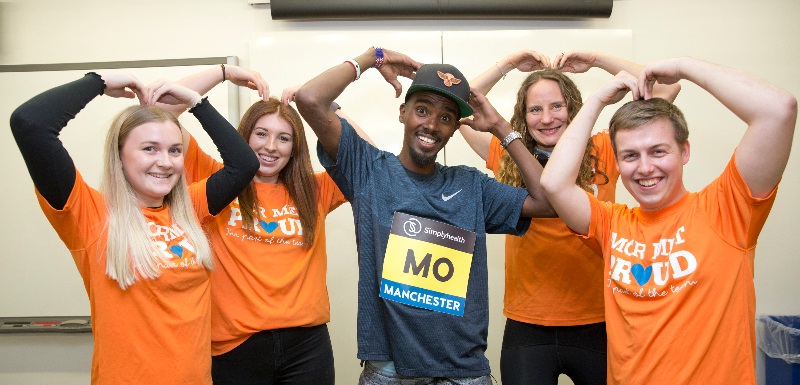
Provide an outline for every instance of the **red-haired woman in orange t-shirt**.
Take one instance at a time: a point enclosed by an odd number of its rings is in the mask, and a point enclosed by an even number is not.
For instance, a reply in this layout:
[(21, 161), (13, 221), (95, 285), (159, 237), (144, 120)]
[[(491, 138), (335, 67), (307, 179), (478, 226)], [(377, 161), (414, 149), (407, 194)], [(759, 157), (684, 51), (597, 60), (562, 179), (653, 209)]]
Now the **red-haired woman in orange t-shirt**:
[[(246, 189), (216, 219), (203, 223), (208, 230), (218, 269), (212, 275), (212, 375), (215, 384), (307, 383), (333, 384), (335, 379), (332, 347), (326, 324), (330, 319), (330, 308), (327, 290), (325, 216), (346, 200), (327, 173), (313, 173), (302, 119), (290, 104), (296, 87), (285, 90), (281, 100), (268, 97), (268, 86), (258, 73), (235, 66), (227, 65), (201, 72), (179, 82), (203, 94), (224, 80), (260, 91), (265, 97), (252, 105), (242, 117), (238, 130), (260, 161), (260, 169)], [(186, 169), (190, 179), (203, 177), (223, 165), (202, 151), (192, 137), (187, 154)]]

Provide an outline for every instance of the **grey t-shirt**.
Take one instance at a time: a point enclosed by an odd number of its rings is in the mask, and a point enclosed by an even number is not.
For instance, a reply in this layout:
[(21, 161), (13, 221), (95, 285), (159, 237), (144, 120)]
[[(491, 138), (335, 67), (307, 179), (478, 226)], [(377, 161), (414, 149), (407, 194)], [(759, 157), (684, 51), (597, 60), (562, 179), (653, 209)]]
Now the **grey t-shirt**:
[[(317, 151), (319, 160), (350, 202), (353, 210), (359, 261), (358, 308), (358, 359), (367, 360), (394, 361), (397, 373), (404, 376), (465, 377), (483, 376), (490, 373), (489, 362), (484, 356), (488, 329), (488, 293), (486, 233), (523, 235), (530, 223), (529, 219), (520, 217), (523, 203), (528, 194), (526, 190), (505, 185), (470, 167), (460, 166), (450, 167), (436, 164), (436, 171), (429, 175), (416, 174), (405, 169), (395, 155), (378, 149), (359, 137), (349, 123), (342, 118), (342, 131), (336, 160), (331, 159), (318, 142)], [(447, 223), (475, 233), (476, 237), (463, 317), (406, 305), (379, 297), (384, 257), (395, 211)]]

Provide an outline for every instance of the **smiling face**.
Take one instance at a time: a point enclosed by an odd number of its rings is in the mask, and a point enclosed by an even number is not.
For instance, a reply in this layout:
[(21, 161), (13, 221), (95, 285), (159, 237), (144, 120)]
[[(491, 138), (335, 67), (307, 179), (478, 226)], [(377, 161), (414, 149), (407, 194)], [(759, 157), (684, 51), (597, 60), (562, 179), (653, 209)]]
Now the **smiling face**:
[(160, 207), (163, 203), (165, 196), (170, 193), (179, 180), (184, 168), (184, 159), (181, 129), (174, 123), (170, 121), (156, 121), (142, 124), (132, 129), (125, 139), (120, 151), (120, 158), (124, 174), (138, 198), (140, 206), (147, 207)]
[(272, 113), (260, 117), (256, 122), (248, 141), (250, 146), (256, 154), (260, 163), (260, 167), (254, 178), (255, 182), (269, 183), (276, 184), (278, 180), (280, 172), (285, 168), (292, 156), (294, 133), (291, 125), (276, 113)]
[(459, 111), (456, 103), (448, 97), (432, 92), (423, 91), (412, 94), (407, 101), (400, 106), (400, 122), (404, 124), (404, 143), (399, 158), (402, 164), (408, 169), (414, 172), (425, 174), (433, 172), (435, 167), (434, 162), (440, 150), (444, 147), (460, 124), (458, 119)]
[(683, 167), (689, 160), (689, 141), (679, 144), (675, 138), (675, 129), (671, 121), (666, 118), (660, 118), (635, 128), (621, 129), (616, 133), (615, 142), (617, 157), (617, 166), (624, 185), (645, 212), (664, 208), (678, 201), (686, 192), (682, 179), (683, 173)]
[(525, 120), (529, 134), (534, 138), (538, 148), (547, 151), (552, 151), (566, 128), (569, 119), (567, 105), (558, 83), (549, 79), (541, 79), (528, 88), (525, 104)]

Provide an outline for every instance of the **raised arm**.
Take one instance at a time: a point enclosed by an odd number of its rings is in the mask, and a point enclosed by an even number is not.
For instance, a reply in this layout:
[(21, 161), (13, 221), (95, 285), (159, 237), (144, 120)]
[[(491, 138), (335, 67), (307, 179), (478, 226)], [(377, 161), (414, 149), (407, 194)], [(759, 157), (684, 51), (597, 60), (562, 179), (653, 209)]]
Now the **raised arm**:
[[(359, 136), (374, 146), (375, 144), (371, 139), (356, 122), (343, 112), (341, 106), (335, 100), (331, 105), (331, 109), (341, 118), (347, 120), (349, 124), (353, 127)], [(295, 100), (295, 96), (297, 91), (302, 85), (296, 85), (284, 89), (282, 93), (281, 100), (283, 104), (287, 105)]]
[(541, 178), (541, 184), (551, 205), (568, 227), (577, 233), (587, 235), (589, 228), (591, 216), (591, 209), (588, 196), (582, 188), (575, 184), (587, 142), (591, 135), (592, 129), (603, 108), (620, 100), (627, 94), (629, 90), (633, 90), (634, 98), (638, 99), (639, 95), (636, 78), (626, 72), (622, 71), (609, 82), (589, 96), (581, 109), (562, 135), (555, 147)]
[[(202, 96), (206, 94), (217, 85), (229, 81), (239, 86), (257, 90), (260, 97), (264, 100), (269, 99), (269, 86), (259, 72), (233, 65), (219, 65), (179, 80), (176, 83), (198, 93)], [(183, 130), (184, 142), (187, 146), (186, 153), (190, 161), (185, 163), (185, 175), (189, 184), (209, 177), (217, 166), (217, 161), (205, 152), (192, 137), (189, 130)], [(179, 103), (172, 104), (158, 102), (158, 107), (170, 112), (177, 117), (191, 106)]]
[[(550, 61), (547, 56), (533, 50), (522, 50), (508, 55), (490, 67), (476, 78), (470, 81), (471, 87), (483, 95), (487, 95), (494, 86), (511, 71), (516, 69), (522, 72), (529, 72), (544, 69), (550, 67)], [(470, 146), (484, 161), (488, 158), (492, 134), (485, 132), (476, 131), (465, 125), (458, 127), (461, 134)]]
[[(506, 150), (519, 167), (529, 194), (523, 205), (521, 217), (554, 217), (555, 213), (547, 201), (545, 195), (538, 182), (542, 173), (542, 167), (520, 140), (512, 140), (506, 144)], [(509, 122), (504, 119), (488, 101), (484, 96), (472, 88), (470, 95), (469, 103), (473, 110), (473, 116), (461, 119), (461, 123), (477, 131), (490, 133), (502, 141), (508, 137), (513, 131)]]
[[(197, 92), (202, 96), (206, 94), (217, 85), (223, 83), (227, 80), (241, 87), (246, 87), (258, 91), (259, 96), (264, 100), (269, 99), (269, 85), (258, 72), (233, 65), (222, 65), (218, 66), (214, 66), (206, 70), (179, 80), (175, 83)], [(166, 103), (157, 105), (163, 109), (172, 112), (175, 117), (186, 111), (190, 106), (182, 104), (173, 104)]]
[[(330, 157), (336, 158), (341, 132), (341, 123), (339, 118), (330, 106), (349, 84), (356, 80), (362, 73), (376, 65), (376, 48), (370, 48), (351, 61), (346, 61), (327, 70), (304, 84), (296, 93), (295, 100), (299, 112), (315, 132), (322, 146)], [(403, 89), (396, 77), (401, 76), (413, 79), (414, 72), (422, 65), (407, 56), (387, 49), (383, 49), (383, 63), (378, 69), (382, 76), (392, 85), (396, 92), (396, 97), (400, 96)]]
[(156, 102), (171, 104), (181, 104), (194, 106), (188, 111), (197, 118), (216, 146), (223, 160), (224, 166), (209, 177), (206, 186), (208, 207), (211, 214), (215, 215), (227, 206), (250, 182), (258, 170), (259, 164), (257, 157), (248, 144), (224, 117), (218, 113), (206, 98), (202, 98), (197, 92), (177, 84), (165, 81), (160, 81), (148, 86), (147, 102), (151, 104)]
[(21, 152), (36, 189), (54, 209), (63, 209), (74, 186), (76, 175), (74, 163), (58, 137), (62, 129), (95, 97), (105, 94), (114, 97), (132, 98), (140, 94), (143, 87), (134, 76), (126, 74), (106, 74), (102, 76), (95, 73), (90, 73), (80, 79), (43, 92), (23, 104), (12, 113), (10, 123), (13, 135)]
[(770, 193), (781, 179), (789, 158), (797, 116), (797, 100), (791, 94), (752, 75), (743, 72), (691, 58), (676, 58), (647, 65), (639, 78), (639, 87), (647, 99), (651, 96), (654, 82), (673, 83), (681, 79), (691, 81), (707, 91), (747, 124), (747, 129), (736, 149), (735, 161), (738, 169), (754, 197), (765, 197)]
[[(578, 51), (565, 52), (557, 56), (552, 65), (554, 69), (559, 69), (565, 72), (579, 73), (583, 73), (594, 67), (602, 69), (612, 75), (617, 75), (620, 71), (624, 71), (637, 77), (640, 75), (644, 67), (637, 63), (618, 57), (601, 52), (591, 51)], [(656, 84), (653, 89), (654, 97), (659, 97), (674, 103), (674, 101), (680, 91), (681, 87), (677, 82), (673, 84)]]
[(521, 72), (529, 72), (549, 68), (551, 65), (549, 57), (534, 50), (526, 49), (509, 54), (493, 65), (476, 78), (470, 81), (470, 86), (483, 95), (487, 95), (494, 85), (506, 76), (510, 72), (515, 69)]

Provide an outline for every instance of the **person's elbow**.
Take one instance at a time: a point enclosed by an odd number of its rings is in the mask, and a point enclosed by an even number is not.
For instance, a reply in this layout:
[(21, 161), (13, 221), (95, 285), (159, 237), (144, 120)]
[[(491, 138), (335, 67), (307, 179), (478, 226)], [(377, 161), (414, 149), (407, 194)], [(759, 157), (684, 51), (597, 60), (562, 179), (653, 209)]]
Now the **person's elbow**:
[(570, 184), (565, 186), (566, 179), (560, 177), (557, 173), (549, 172), (545, 169), (540, 179), (540, 183), (541, 189), (549, 207), (552, 212), (553, 216), (558, 216), (558, 212), (553, 206), (551, 202), (554, 202), (554, 198), (557, 198), (558, 194), (562, 193), (575, 185)]
[(775, 102), (779, 104), (781, 110), (783, 111), (783, 115), (782, 119), (789, 125), (790, 125), (793, 132), (797, 118), (797, 100), (795, 96), (787, 92), (783, 92), (781, 99)]
[(549, 170), (545, 169), (542, 174), (540, 178), (540, 185), (542, 189), (547, 197), (551, 196), (559, 190), (559, 181), (556, 175), (552, 172), (548, 172)]
[(253, 177), (255, 177), (255, 176), (260, 168), (260, 162), (258, 158), (255, 154), (255, 152), (252, 152), (252, 156), (249, 156), (248, 159), (249, 159), (246, 165), (245, 170), (247, 173)]
[(18, 142), (27, 135), (33, 133), (32, 127), (35, 126), (36, 118), (35, 120), (35, 115), (32, 110), (19, 107), (10, 115), (9, 123), (13, 136)]
[(304, 85), (297, 90), (294, 101), (300, 114), (308, 121), (310, 117), (317, 116), (321, 114), (324, 115), (324, 111), (329, 109), (330, 103), (326, 103), (322, 101), (320, 95), (318, 93)]
[(541, 198), (537, 199), (529, 195), (525, 200), (522, 210), (521, 216), (527, 218), (553, 218), (557, 217), (557, 214), (553, 208), (546, 199)]

